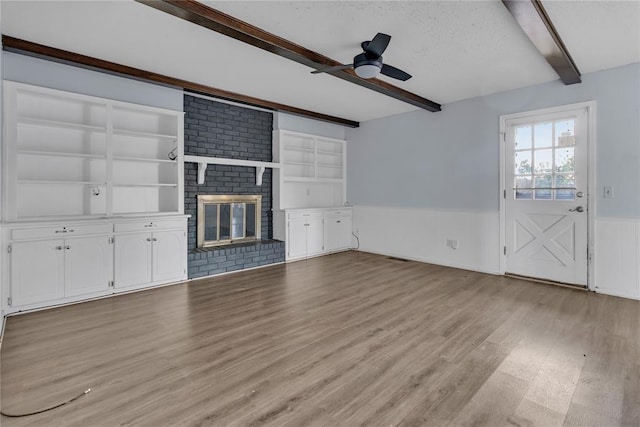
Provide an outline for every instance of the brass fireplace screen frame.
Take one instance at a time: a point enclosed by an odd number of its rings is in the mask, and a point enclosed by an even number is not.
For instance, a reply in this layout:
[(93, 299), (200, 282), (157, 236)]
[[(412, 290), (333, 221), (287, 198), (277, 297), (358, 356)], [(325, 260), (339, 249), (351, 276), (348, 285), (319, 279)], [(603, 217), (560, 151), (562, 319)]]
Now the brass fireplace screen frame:
[[(197, 220), (197, 247), (201, 248), (224, 245), (234, 243), (259, 240), (261, 235), (261, 195), (198, 195)], [(217, 205), (216, 214), (216, 221), (217, 235), (218, 239), (214, 240), (205, 240), (205, 205)], [(243, 211), (243, 237), (239, 238), (233, 238), (233, 204), (245, 204)], [(220, 239), (220, 205), (231, 205), (230, 214), (229, 235), (229, 239)], [(246, 204), (255, 204), (255, 236), (246, 236), (247, 225), (246, 220)]]

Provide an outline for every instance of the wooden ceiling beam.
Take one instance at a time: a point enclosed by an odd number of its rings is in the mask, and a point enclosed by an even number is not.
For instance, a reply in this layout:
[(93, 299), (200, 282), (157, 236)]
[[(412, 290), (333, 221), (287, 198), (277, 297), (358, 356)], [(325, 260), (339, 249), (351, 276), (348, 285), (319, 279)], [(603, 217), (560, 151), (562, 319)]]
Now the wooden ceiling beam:
[[(194, 0), (135, 0), (141, 3), (248, 44), (315, 69), (341, 65), (340, 62), (308, 49), (205, 5)], [(432, 112), (441, 111), (441, 105), (437, 103), (378, 79), (363, 79), (357, 76), (351, 68), (327, 73), (334, 76), (382, 94), (427, 110)]]
[(556, 72), (565, 85), (577, 84), (581, 82), (581, 75), (569, 52), (543, 6), (539, 0), (502, 0), (503, 4), (512, 15), (537, 49), (544, 57), (549, 64)]
[(359, 122), (286, 105), (228, 91), (172, 77), (115, 63), (84, 55), (31, 42), (5, 35), (1, 35), (4, 50), (27, 54), (85, 68), (133, 78), (178, 88), (187, 91), (208, 95), (217, 98), (277, 111), (284, 112), (354, 128), (359, 127)]

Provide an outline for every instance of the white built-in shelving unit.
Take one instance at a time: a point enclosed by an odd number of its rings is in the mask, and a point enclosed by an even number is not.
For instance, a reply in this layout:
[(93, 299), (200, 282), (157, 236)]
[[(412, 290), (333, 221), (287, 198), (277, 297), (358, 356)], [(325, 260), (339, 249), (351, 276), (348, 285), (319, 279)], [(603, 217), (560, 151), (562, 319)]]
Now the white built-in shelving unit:
[(40, 308), (180, 281), (187, 278), (186, 217), (183, 213), (183, 112), (139, 105), (52, 89), (4, 81), (4, 135), (2, 151), (2, 220), (0, 228), (3, 248), (1, 260), (2, 309), (8, 313)]
[(343, 206), (345, 202), (346, 190), (346, 149), (344, 140), (330, 138), (284, 130), (276, 130), (273, 136), (273, 152), (274, 162), (281, 163), (281, 169), (275, 172), (274, 201), (275, 209)]
[(6, 196), (4, 207), (4, 221), (94, 216), (99, 217), (133, 214), (182, 214), (182, 165), (183, 113), (6, 81), (4, 85), (5, 133), (4, 157), (5, 161), (4, 189)]
[(273, 152), (274, 162), (280, 162), (280, 169), (274, 169), (274, 186), (273, 190), (274, 206), (273, 222), (274, 230), (274, 237), (286, 241), (286, 260), (292, 261), (339, 251), (351, 248), (351, 235), (352, 213), (351, 208), (345, 207), (346, 195), (346, 141), (326, 137), (283, 130), (276, 130), (273, 139)]

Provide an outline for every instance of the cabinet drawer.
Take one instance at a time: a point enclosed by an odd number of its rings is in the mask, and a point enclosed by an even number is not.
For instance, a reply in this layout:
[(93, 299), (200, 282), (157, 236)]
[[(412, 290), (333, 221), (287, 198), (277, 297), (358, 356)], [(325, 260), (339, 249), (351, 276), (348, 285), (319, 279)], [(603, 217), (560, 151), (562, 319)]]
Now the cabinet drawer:
[(182, 219), (175, 219), (173, 220), (153, 220), (129, 222), (117, 223), (114, 226), (114, 231), (117, 232), (152, 231), (157, 230), (183, 228), (186, 222)]
[(72, 225), (52, 227), (24, 228), (16, 229), (12, 230), (11, 235), (12, 240), (19, 240), (43, 238), (62, 238), (73, 237), (81, 235), (106, 234), (111, 233), (112, 229), (111, 224), (93, 224), (91, 225)]
[(293, 220), (302, 219), (317, 218), (321, 218), (322, 216), (322, 211), (296, 211), (294, 212), (288, 212), (288, 219)]
[(351, 216), (353, 211), (349, 210), (345, 210), (341, 209), (339, 210), (329, 210), (324, 212), (325, 217), (342, 216)]

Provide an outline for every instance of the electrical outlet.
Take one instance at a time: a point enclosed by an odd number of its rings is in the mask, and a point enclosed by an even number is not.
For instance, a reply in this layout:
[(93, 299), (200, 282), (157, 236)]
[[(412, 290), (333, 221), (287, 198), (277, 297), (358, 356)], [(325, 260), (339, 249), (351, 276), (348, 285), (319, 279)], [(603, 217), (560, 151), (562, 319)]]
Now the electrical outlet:
[(456, 249), (458, 248), (458, 240), (456, 239), (447, 239), (446, 242), (447, 247), (449, 247), (455, 250)]
[(357, 237), (359, 234), (359, 228), (355, 228), (353, 232)]
[(309, 196), (310, 194), (310, 190), (308, 187), (306, 190), (306, 195)]
[(611, 186), (604, 186), (603, 191), (603, 197), (606, 198), (613, 198), (614, 196), (614, 188)]

